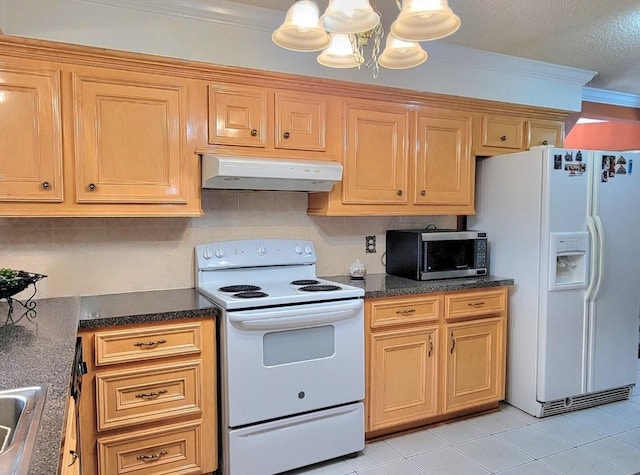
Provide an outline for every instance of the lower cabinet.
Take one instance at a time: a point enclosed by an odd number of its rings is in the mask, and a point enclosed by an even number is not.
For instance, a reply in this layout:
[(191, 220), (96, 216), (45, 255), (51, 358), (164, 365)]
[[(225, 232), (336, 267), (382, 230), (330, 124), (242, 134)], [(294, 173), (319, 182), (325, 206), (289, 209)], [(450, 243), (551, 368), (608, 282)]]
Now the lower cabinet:
[(504, 287), (488, 289), (428, 294), (365, 300), (366, 330), (366, 433), (369, 438), (498, 407), (499, 400), (504, 399), (506, 314), (508, 289)]
[(164, 473), (201, 474), (216, 471), (218, 464), (217, 404), (216, 399), (215, 321), (211, 319), (112, 327), (94, 331), (82, 332), (84, 353), (87, 357), (88, 374), (84, 376), (81, 401), (82, 445), (83, 471), (87, 474), (111, 475), (120, 474), (146, 475)]
[(74, 397), (70, 397), (67, 407), (67, 415), (65, 423), (65, 429), (64, 442), (59, 472), (60, 475), (81, 475), (80, 470), (80, 464), (78, 448), (79, 441), (76, 426), (76, 405)]

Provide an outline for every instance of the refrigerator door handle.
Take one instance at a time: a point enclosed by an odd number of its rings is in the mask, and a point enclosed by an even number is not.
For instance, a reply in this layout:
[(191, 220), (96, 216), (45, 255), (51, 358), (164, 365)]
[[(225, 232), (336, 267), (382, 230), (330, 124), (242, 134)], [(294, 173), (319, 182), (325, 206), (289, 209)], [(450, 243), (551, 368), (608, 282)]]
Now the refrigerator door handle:
[(586, 300), (591, 300), (594, 296), (599, 277), (598, 272), (599, 267), (596, 262), (598, 258), (598, 235), (595, 223), (593, 217), (587, 215), (587, 227), (591, 240), (591, 251), (590, 274), (589, 284), (586, 293)]
[(596, 285), (593, 292), (593, 298), (596, 298), (600, 288), (602, 281), (605, 269), (604, 268), (605, 261), (604, 257), (605, 245), (605, 237), (604, 228), (600, 216), (596, 215), (595, 214), (594, 219), (595, 225), (598, 236), (598, 250), (596, 258), (597, 260), (598, 276), (597, 280)]

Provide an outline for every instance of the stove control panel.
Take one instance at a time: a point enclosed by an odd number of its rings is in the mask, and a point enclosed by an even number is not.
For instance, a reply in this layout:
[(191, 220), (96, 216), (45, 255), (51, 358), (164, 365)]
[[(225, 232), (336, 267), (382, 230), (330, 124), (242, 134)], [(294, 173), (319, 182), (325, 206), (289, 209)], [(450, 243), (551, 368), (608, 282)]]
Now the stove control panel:
[(196, 246), (195, 250), (196, 260), (196, 271), (262, 266), (287, 265), (307, 265), (316, 263), (316, 255), (312, 241), (277, 239), (262, 239), (260, 240), (241, 240), (213, 242)]

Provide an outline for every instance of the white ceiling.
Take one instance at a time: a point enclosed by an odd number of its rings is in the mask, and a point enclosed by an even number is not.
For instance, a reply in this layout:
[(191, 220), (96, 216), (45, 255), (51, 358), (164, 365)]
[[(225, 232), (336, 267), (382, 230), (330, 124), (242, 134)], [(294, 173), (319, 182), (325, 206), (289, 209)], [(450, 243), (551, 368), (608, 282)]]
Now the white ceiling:
[[(440, 41), (462, 46), (598, 72), (597, 76), (586, 86), (605, 90), (640, 95), (640, 0), (449, 0), (449, 5), (461, 19), (461, 27), (456, 33)], [(395, 0), (370, 0), (382, 14), (385, 30), (398, 13)], [(285, 12), (294, 0), (232, 0), (237, 2)], [(321, 11), (327, 6), (327, 0), (318, 0)]]

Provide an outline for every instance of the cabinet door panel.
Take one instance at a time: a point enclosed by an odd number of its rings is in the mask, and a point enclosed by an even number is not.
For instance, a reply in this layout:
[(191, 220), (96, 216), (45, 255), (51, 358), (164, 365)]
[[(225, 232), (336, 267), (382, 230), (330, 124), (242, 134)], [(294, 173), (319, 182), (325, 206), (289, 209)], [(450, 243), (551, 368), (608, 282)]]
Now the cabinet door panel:
[(447, 359), (445, 371), (446, 390), (444, 406), (444, 413), (462, 409), (486, 402), (499, 401), (502, 397), (503, 366), (501, 356), (505, 352), (502, 343), (503, 321), (501, 317), (476, 323), (452, 324), (447, 326), (446, 334), (447, 344)]
[(520, 150), (524, 148), (524, 119), (505, 117), (483, 116), (482, 121), (482, 126), (481, 145), (487, 147), (493, 147), (514, 150)]
[(526, 148), (545, 145), (553, 145), (557, 147), (563, 147), (564, 129), (564, 123), (538, 120), (539, 121), (529, 121), (529, 134)]
[(60, 72), (56, 70), (21, 69), (17, 68), (0, 67), (0, 128), (4, 137), (0, 142), (0, 201), (22, 201), (61, 202), (63, 198), (62, 155), (62, 141), (60, 107)]
[(148, 82), (141, 83), (131, 77), (113, 78), (92, 77), (74, 74), (74, 91), (76, 130), (76, 169), (77, 173), (76, 198), (78, 202), (165, 203), (184, 203), (187, 175), (182, 140), (185, 135), (182, 124), (186, 121), (184, 108), (185, 92), (183, 86)]
[(246, 146), (251, 147), (267, 147), (267, 92), (261, 89), (244, 86), (228, 86), (209, 86), (209, 142), (213, 144)]
[(446, 205), (472, 205), (474, 188), (473, 181), (475, 168), (470, 149), (471, 117), (454, 118), (423, 115), (418, 115), (418, 131), (416, 155), (416, 177), (415, 202), (419, 204)]
[(397, 330), (371, 334), (370, 363), (370, 393), (367, 397), (369, 405), (368, 432), (399, 424), (412, 422), (432, 416), (437, 413), (436, 383), (437, 379), (437, 327), (427, 327), (410, 330)]
[(327, 102), (322, 96), (310, 94), (290, 94), (277, 92), (275, 96), (276, 118), (275, 147), (283, 149), (326, 151), (326, 120)]
[(372, 110), (348, 106), (347, 111), (347, 144), (343, 185), (343, 202), (355, 204), (406, 204), (408, 191), (407, 180), (407, 134), (408, 114), (407, 110), (387, 111)]

